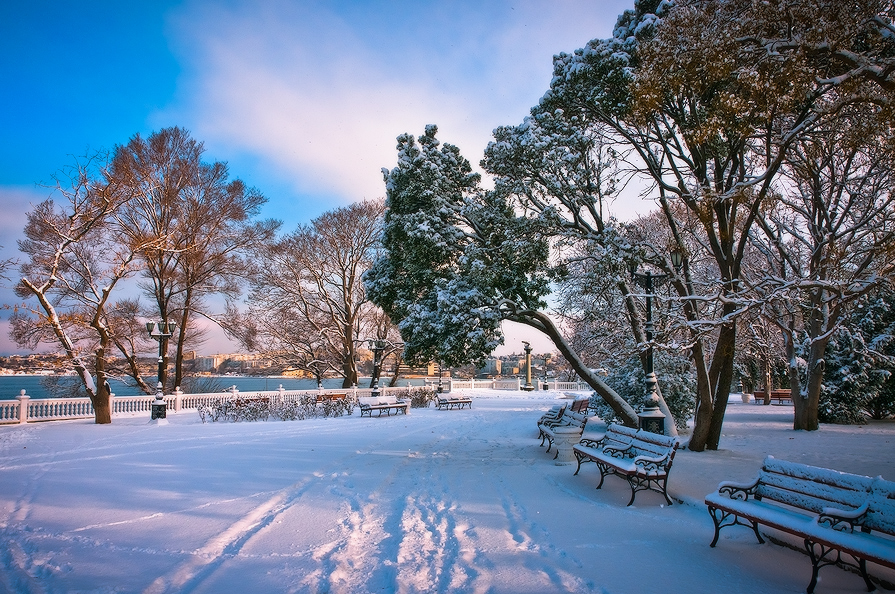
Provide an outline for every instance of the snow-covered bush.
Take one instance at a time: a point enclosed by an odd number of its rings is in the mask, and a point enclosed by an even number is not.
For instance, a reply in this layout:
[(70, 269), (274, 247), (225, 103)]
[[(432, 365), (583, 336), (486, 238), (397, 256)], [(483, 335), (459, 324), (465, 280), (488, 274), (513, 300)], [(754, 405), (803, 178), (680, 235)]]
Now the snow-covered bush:
[(823, 383), (819, 406), (819, 418), (822, 422), (835, 423), (864, 423), (867, 416), (878, 420), (895, 414), (895, 387), (892, 380), (892, 372), (895, 368), (895, 341), (892, 336), (895, 322), (895, 293), (884, 291), (860, 300), (848, 316), (846, 326), (838, 332), (828, 344), (825, 353), (825, 365)]
[(435, 388), (425, 386), (427, 387), (413, 387), (408, 390), (408, 394), (411, 404), (411, 408), (428, 408), (430, 403), (436, 398), (436, 392)]
[[(687, 358), (670, 352), (655, 352), (655, 368), (660, 390), (674, 418), (677, 429), (684, 429), (694, 412), (696, 388), (694, 376)], [(612, 367), (606, 383), (628, 402), (636, 411), (641, 409), (647, 397), (644, 371), (637, 355), (633, 355)], [(617, 421), (614, 411), (598, 397), (591, 399), (590, 407), (603, 420), (608, 423)]]
[(197, 410), (203, 423), (221, 421), (235, 422), (250, 421), (265, 421), (272, 418), (285, 421), (324, 417), (336, 417), (353, 414), (354, 401), (350, 399), (325, 399), (318, 403), (316, 395), (310, 394), (295, 400), (271, 401), (266, 398), (253, 398), (219, 399), (208, 405), (200, 405)]

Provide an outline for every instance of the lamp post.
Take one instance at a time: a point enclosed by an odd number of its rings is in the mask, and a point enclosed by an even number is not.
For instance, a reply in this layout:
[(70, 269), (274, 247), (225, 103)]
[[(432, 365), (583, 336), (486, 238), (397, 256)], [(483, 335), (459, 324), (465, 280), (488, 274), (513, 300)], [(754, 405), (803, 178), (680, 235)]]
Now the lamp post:
[(544, 390), (549, 390), (548, 377), (548, 367), (550, 360), (550, 356), (545, 354), (544, 361), (544, 375), (543, 384)]
[(382, 353), (388, 346), (387, 341), (379, 339), (369, 339), (368, 341), (369, 349), (373, 351), (374, 355), (373, 367), (371, 380), (372, 396), (377, 398), (380, 394), (379, 385), (379, 379)]
[(438, 361), (438, 378), (437, 393), (443, 393), (442, 370), (442, 366), (440, 361)]
[[(654, 370), (653, 332), (652, 303), (654, 287), (668, 278), (669, 274), (654, 274), (648, 270), (644, 273), (637, 272), (635, 264), (631, 263), (629, 269), (632, 279), (646, 291), (645, 303), (646, 307), (646, 338), (648, 344), (646, 362), (646, 384), (648, 396), (657, 392), (657, 382)], [(683, 262), (683, 254), (680, 250), (676, 249), (670, 253), (670, 258), (674, 267), (679, 270)]]
[(527, 391), (533, 391), (534, 387), (531, 382), (531, 357), (532, 349), (529, 342), (525, 341), (522, 341), (525, 346), (524, 347), (526, 371), (526, 380), (525, 384), (521, 388), (522, 390)]
[(158, 381), (155, 401), (151, 404), (151, 420), (159, 422), (166, 421), (166, 404), (164, 399), (162, 378), (165, 370), (165, 363), (164, 359), (167, 346), (167, 339), (173, 335), (176, 327), (176, 323), (162, 321), (158, 323), (151, 321), (146, 323), (146, 328), (150, 337), (159, 343), (159, 349), (157, 379)]

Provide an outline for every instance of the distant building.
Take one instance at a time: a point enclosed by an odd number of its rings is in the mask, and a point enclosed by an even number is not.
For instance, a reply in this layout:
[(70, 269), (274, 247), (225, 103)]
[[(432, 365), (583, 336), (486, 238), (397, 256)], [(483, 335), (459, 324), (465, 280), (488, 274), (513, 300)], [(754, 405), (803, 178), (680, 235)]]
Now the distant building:
[(479, 374), (484, 375), (493, 376), (500, 375), (502, 367), (502, 362), (499, 358), (492, 357), (485, 360), (484, 364), (479, 370)]

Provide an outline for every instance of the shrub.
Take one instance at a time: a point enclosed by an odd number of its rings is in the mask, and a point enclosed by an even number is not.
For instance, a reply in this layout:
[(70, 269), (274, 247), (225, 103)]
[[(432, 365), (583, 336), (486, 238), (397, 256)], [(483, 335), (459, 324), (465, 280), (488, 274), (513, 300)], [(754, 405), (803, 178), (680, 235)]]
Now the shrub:
[(302, 420), (310, 418), (335, 417), (353, 414), (354, 401), (350, 399), (325, 399), (318, 404), (316, 394), (305, 394), (294, 400), (272, 401), (267, 398), (251, 398), (239, 397), (234, 399), (226, 398), (219, 399), (208, 405), (200, 405), (197, 410), (203, 423), (221, 421), (235, 422), (250, 421), (265, 421), (271, 419), (286, 420)]
[[(672, 414), (677, 428), (684, 429), (695, 408), (695, 380), (688, 360), (684, 357), (671, 353), (660, 351), (655, 353), (655, 366), (657, 378), (662, 395)], [(636, 410), (640, 410), (647, 397), (645, 375), (639, 358), (636, 354), (621, 362), (621, 366), (614, 368), (605, 382)], [(616, 414), (600, 397), (595, 395), (591, 399), (590, 407), (606, 423), (616, 422)]]
[(436, 390), (432, 387), (424, 386), (426, 387), (413, 387), (408, 390), (408, 395), (411, 402), (411, 408), (428, 408), (430, 403), (436, 398)]

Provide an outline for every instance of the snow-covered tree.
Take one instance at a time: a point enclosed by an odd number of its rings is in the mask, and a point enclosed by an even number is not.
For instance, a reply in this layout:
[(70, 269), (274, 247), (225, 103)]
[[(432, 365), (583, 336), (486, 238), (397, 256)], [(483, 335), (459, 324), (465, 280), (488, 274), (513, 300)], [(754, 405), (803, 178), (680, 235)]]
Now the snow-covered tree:
[[(626, 162), (632, 174), (647, 180), (666, 219), (673, 244), (688, 253), (682, 273), (672, 280), (682, 300), (696, 371), (699, 397), (690, 449), (717, 448), (734, 368), (737, 316), (750, 305), (743, 291), (742, 268), (750, 233), (762, 208), (775, 196), (777, 175), (792, 144), (845, 104), (844, 100), (873, 101), (890, 86), (890, 6), (872, 1), (865, 6), (832, 2), (755, 3), (748, 0), (642, 0), (620, 17), (612, 38), (593, 41), (576, 53), (556, 56), (552, 85), (532, 114), (552, 114), (569, 120), (584, 136), (602, 136)], [(700, 287), (693, 282), (691, 263), (694, 245), (712, 258), (718, 274), (713, 285)], [(710, 317), (697, 305), (711, 301), (719, 304)], [(686, 228), (694, 222), (699, 228), (688, 238)]]
[(521, 323), (545, 332), (583, 379), (599, 393), (623, 422), (634, 426), (637, 417), (632, 408), (581, 361), (547, 312), (544, 298), (550, 291), (549, 282), (552, 271), (547, 216), (519, 216), (504, 191), (484, 191), (479, 188), (479, 177), (454, 145), (438, 143), (435, 126), (427, 126), (424, 134), (417, 139), (406, 133), (398, 138), (398, 166), (384, 172), (387, 191), (387, 208), (383, 238), (384, 254), (365, 277), (368, 293), (398, 324), (405, 344), (405, 357), (411, 361), (439, 360), (453, 366), (481, 360), (502, 342), (501, 323), (504, 319)]
[[(766, 297), (771, 314), (783, 332), (790, 367), (790, 385), (795, 395), (795, 429), (817, 429), (822, 387), (834, 373), (827, 354), (848, 352), (852, 338), (841, 331), (852, 303), (895, 277), (895, 194), (891, 189), (895, 183), (895, 162), (892, 158), (893, 137), (884, 110), (874, 106), (845, 106), (792, 145), (781, 173), (780, 195), (775, 205), (759, 215), (763, 234), (754, 236), (769, 259), (760, 271), (755, 271), (755, 290)], [(766, 274), (768, 268), (774, 271), (773, 277)], [(846, 369), (840, 361), (835, 368)], [(859, 348), (853, 351), (856, 356), (863, 350)]]
[(379, 248), (383, 209), (382, 200), (367, 200), (329, 211), (276, 241), (260, 246), (255, 255), (256, 264), (246, 316), (233, 311), (232, 318), (240, 320), (237, 335), (248, 348), (266, 351), (283, 363), (308, 371), (320, 380), (325, 373), (332, 371), (343, 377), (343, 388), (358, 383), (357, 352), (359, 339), (380, 335), (381, 316), (369, 303), (361, 278), (372, 264)]
[[(823, 422), (852, 423), (863, 423), (867, 417), (879, 419), (895, 414), (895, 403), (890, 392), (895, 362), (895, 293), (887, 288), (862, 297), (852, 304), (835, 334), (827, 343), (824, 355), (825, 367), (819, 405), (819, 420)], [(800, 354), (810, 351), (811, 341), (806, 339), (801, 344)]]
[(227, 164), (220, 161), (210, 162), (203, 161), (204, 145), (182, 128), (172, 127), (155, 132), (146, 137), (136, 134), (126, 144), (115, 147), (109, 174), (131, 195), (123, 207), (122, 217), (128, 219), (124, 230), (134, 242), (150, 242), (140, 255), (144, 281), (141, 285), (153, 304), (143, 313), (149, 318), (177, 322), (177, 332), (171, 340), (175, 347), (173, 385), (180, 385), (183, 378), (183, 354), (187, 348), (200, 342), (202, 331), (194, 321), (200, 317), (223, 325), (223, 321), (207, 304), (206, 297), (217, 294), (234, 301), (239, 295), (246, 273), (246, 254), (254, 246), (272, 239), (279, 223), (253, 220), (266, 200), (260, 192), (237, 179), (231, 179)]
[(136, 363), (133, 336), (133, 314), (135, 302), (128, 299), (114, 300), (123, 281), (140, 269), (135, 263), (141, 251), (157, 246), (157, 237), (134, 241), (124, 231), (127, 222), (123, 215), (124, 207), (131, 196), (127, 187), (111, 174), (108, 163), (102, 155), (80, 161), (57, 177), (56, 192), (60, 204), (51, 199), (44, 200), (28, 213), (24, 240), (19, 242), (19, 249), (27, 258), (21, 265), (22, 278), (16, 287), (17, 296), (38, 302), (32, 306), (27, 304), (12, 317), (11, 335), (18, 344), (33, 348), (40, 343), (54, 345), (62, 350), (79, 379), (95, 410), (95, 421), (99, 424), (111, 423), (110, 389), (107, 379), (112, 371), (107, 361), (115, 351), (128, 363), (127, 371), (138, 384), (143, 381)]

